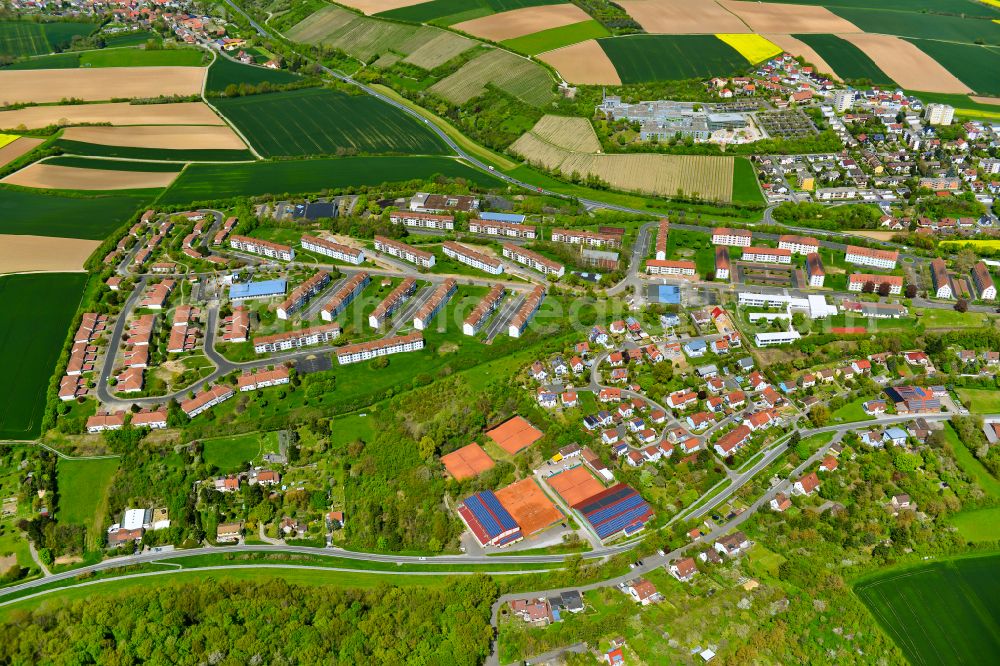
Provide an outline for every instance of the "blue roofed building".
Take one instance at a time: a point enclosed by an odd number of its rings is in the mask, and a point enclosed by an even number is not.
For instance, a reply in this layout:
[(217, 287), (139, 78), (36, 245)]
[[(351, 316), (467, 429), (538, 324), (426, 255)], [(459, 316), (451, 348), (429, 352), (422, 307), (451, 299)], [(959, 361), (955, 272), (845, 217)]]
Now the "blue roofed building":
[(255, 282), (239, 283), (234, 284), (230, 287), (229, 294), (230, 300), (236, 302), (261, 298), (268, 298), (285, 294), (286, 290), (286, 280), (282, 279), (267, 280)]
[(681, 304), (681, 296), (680, 287), (675, 285), (648, 285), (646, 294), (649, 301), (657, 303), (678, 305)]
[(580, 503), (574, 505), (573, 509), (580, 513), (601, 540), (605, 541), (621, 534), (628, 536), (640, 531), (653, 516), (653, 509), (634, 489), (624, 484), (617, 484)]
[(501, 504), (499, 500), (492, 491), (487, 490), (475, 494), (466, 499), (458, 508), (459, 515), (480, 544), (484, 546), (492, 546), (503, 547), (516, 542), (523, 538), (520, 528), (511, 515)]
[(507, 213), (487, 212), (480, 212), (479, 218), (483, 220), (516, 224), (522, 224), (526, 219), (525, 215)]

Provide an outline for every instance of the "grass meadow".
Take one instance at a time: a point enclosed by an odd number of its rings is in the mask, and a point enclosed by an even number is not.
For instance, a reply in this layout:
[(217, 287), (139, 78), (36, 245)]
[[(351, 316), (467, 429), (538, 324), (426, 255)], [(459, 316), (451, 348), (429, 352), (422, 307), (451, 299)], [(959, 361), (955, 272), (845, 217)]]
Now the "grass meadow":
[(608, 37), (612, 34), (601, 24), (594, 19), (573, 24), (550, 29), (504, 41), (503, 45), (512, 50), (529, 55), (534, 55), (574, 44), (589, 39)]
[(203, 459), (208, 464), (215, 465), (224, 473), (229, 473), (237, 471), (247, 462), (260, 462), (264, 453), (278, 452), (278, 432), (261, 433), (257, 432), (227, 437), (210, 439), (203, 442)]
[(44, 23), (25, 21), (0, 21), (0, 53), (12, 55), (16, 57), (30, 56), (46, 54), (69, 45), (75, 35), (89, 35), (96, 27), (94, 23), (80, 22), (52, 22)]
[[(251, 161), (255, 159), (250, 150), (226, 149), (161, 149), (141, 147), (107, 145), (60, 139), (54, 144), (70, 155), (120, 158), (138, 160), (158, 160), (176, 162), (201, 161)], [(86, 168), (107, 168), (107, 162), (100, 162), (95, 166), (93, 161), (81, 160), (80, 164), (74, 165)], [(138, 161), (128, 164), (130, 170), (143, 170)], [(168, 170), (176, 170), (176, 164)], [(49, 159), (49, 163), (58, 163)]]
[(59, 522), (84, 525), (89, 529), (95, 525), (99, 531), (103, 517), (103, 509), (109, 485), (119, 466), (119, 458), (90, 460), (60, 460), (57, 467), (60, 504), (56, 517)]
[(5, 380), (0, 386), (0, 439), (32, 439), (41, 435), (41, 423), (45, 407), (47, 390), (61, 350), (86, 282), (86, 276), (81, 273), (43, 273), (0, 277), (0, 353), (0, 365), (5, 369)]
[(422, 123), (399, 110), (368, 95), (352, 95), (325, 88), (309, 88), (263, 95), (217, 99), (214, 103), (264, 157), (322, 155), (337, 155), (347, 151), (370, 154), (386, 153), (417, 154), (443, 154), (447, 152), (445, 144)]

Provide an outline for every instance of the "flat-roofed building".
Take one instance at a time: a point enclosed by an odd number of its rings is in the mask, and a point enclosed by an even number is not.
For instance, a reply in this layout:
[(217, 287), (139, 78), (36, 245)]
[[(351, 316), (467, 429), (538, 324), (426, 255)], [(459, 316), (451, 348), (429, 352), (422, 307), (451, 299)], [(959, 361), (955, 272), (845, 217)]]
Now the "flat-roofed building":
[(465, 320), (463, 324), (463, 333), (466, 335), (475, 335), (487, 320), (492, 312), (494, 312), (502, 301), (506, 291), (503, 285), (496, 284), (492, 287), (486, 296), (476, 307)]
[(354, 248), (322, 238), (308, 235), (303, 235), (299, 243), (303, 249), (312, 252), (338, 260), (356, 265), (362, 264), (365, 260), (365, 255), (362, 249)]
[(565, 274), (565, 269), (563, 265), (547, 258), (535, 252), (510, 243), (504, 243), (502, 251), (504, 257), (533, 269), (546, 275), (552, 274), (561, 277)]
[(396, 240), (385, 237), (376, 235), (374, 239), (374, 246), (376, 251), (383, 252), (387, 254), (424, 268), (432, 268), (435, 264), (435, 256), (431, 253), (413, 247)]
[(479, 200), (473, 196), (424, 193), (415, 193), (409, 203), (409, 210), (414, 212), (437, 213), (452, 211), (472, 212), (479, 209)]

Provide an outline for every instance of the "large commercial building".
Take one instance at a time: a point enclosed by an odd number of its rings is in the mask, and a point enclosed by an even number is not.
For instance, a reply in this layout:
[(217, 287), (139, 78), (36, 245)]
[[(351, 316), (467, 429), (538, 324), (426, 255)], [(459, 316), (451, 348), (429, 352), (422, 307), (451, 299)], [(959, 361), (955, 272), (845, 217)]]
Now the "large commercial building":
[(546, 275), (553, 274), (561, 278), (565, 272), (564, 266), (535, 252), (510, 243), (504, 243), (502, 251), (504, 257), (533, 269)]
[(401, 306), (416, 292), (416, 280), (413, 278), (406, 278), (375, 308), (369, 316), (369, 325), (373, 328), (380, 328), (392, 315)]
[(293, 290), (289, 296), (277, 307), (277, 317), (284, 320), (288, 318), (302, 307), (311, 299), (322, 291), (332, 281), (329, 273), (325, 271), (319, 271)]
[(750, 247), (752, 240), (752, 233), (748, 230), (721, 228), (714, 228), (712, 234), (712, 244), (719, 245), (741, 247)]
[(510, 545), (524, 538), (520, 528), (511, 515), (502, 505), (493, 492), (488, 489), (471, 496), (458, 506), (459, 515), (470, 531), (482, 546), (490, 546), (501, 547)]
[(244, 236), (235, 235), (230, 237), (229, 244), (232, 249), (250, 253), (257, 254), (270, 258), (285, 261), (292, 261), (294, 258), (294, 250), (289, 246), (268, 241)]
[(270, 298), (285, 294), (286, 290), (286, 282), (283, 278), (263, 281), (242, 283), (233, 284), (230, 288), (229, 295), (230, 301), (237, 302), (262, 298)]
[(354, 248), (321, 238), (304, 234), (301, 239), (300, 244), (303, 249), (312, 252), (354, 265), (359, 265), (365, 261), (364, 251), (360, 249)]
[(428, 300), (415, 315), (413, 325), (419, 330), (423, 330), (427, 328), (432, 320), (445, 305), (451, 297), (457, 290), (457, 282), (453, 279), (449, 278), (445, 282), (438, 286)]
[(359, 295), (370, 282), (370, 275), (363, 271), (355, 275), (339, 288), (331, 299), (323, 308), (321, 312), (322, 319), (326, 321), (332, 321), (349, 306), (352, 301)]
[(435, 262), (435, 257), (432, 253), (417, 249), (401, 242), (382, 236), (377, 235), (374, 239), (374, 246), (377, 251), (385, 253), (424, 268), (430, 268), (434, 266)]
[(419, 350), (424, 347), (424, 340), (420, 332), (412, 332), (406, 335), (344, 346), (336, 351), (339, 365), (346, 365), (388, 355)]
[(493, 275), (498, 275), (503, 272), (503, 263), (498, 260), (459, 244), (451, 241), (445, 241), (442, 248), (445, 255), (469, 266)]
[(254, 338), (254, 348), (256, 353), (265, 353), (288, 350), (319, 344), (325, 342), (331, 342), (341, 335), (342, 330), (339, 324), (333, 323)]
[(537, 285), (529, 294), (525, 299), (524, 303), (520, 306), (508, 326), (508, 334), (512, 337), (516, 338), (520, 337), (530, 322), (541, 305), (546, 293), (545, 287), (541, 285)]
[(898, 252), (894, 250), (882, 250), (849, 245), (846, 249), (845, 261), (857, 265), (870, 266), (887, 270), (891, 270), (896, 268), (898, 257)]
[(390, 221), (395, 224), (401, 224), (408, 227), (426, 229), (454, 231), (454, 220), (453, 216), (419, 212), (407, 211), (395, 211), (390, 213)]
[(463, 333), (466, 335), (475, 335), (502, 301), (505, 294), (505, 288), (501, 285), (497, 284), (492, 287), (486, 296), (476, 307), (465, 320), (463, 324)]

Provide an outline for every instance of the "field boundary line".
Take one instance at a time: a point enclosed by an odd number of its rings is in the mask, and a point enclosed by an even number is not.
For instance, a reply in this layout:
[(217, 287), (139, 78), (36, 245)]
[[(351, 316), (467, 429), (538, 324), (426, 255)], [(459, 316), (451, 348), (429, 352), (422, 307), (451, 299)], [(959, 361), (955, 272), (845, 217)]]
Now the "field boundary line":
[[(207, 66), (205, 77), (203, 83), (201, 96), (204, 103), (210, 108), (237, 134), (246, 145), (252, 154), (259, 160), (263, 159), (256, 149), (236, 126), (213, 104), (209, 100), (206, 94), (208, 81), (212, 64), (213, 66), (220, 55), (213, 50), (213, 61)], [(164, 188), (165, 191), (170, 188)]]

